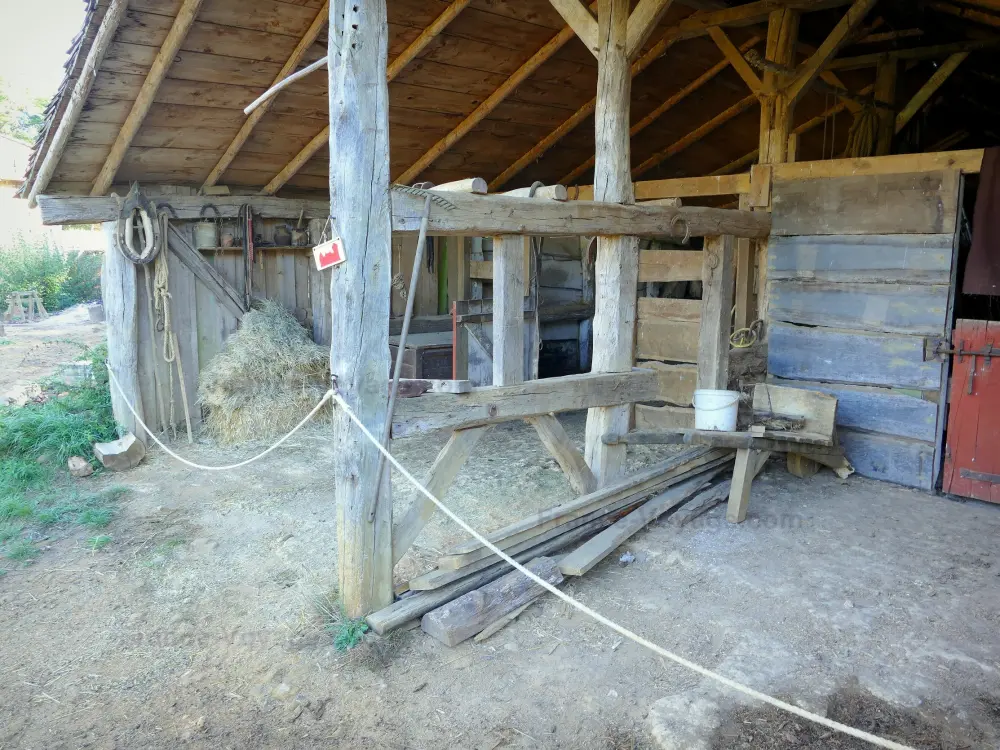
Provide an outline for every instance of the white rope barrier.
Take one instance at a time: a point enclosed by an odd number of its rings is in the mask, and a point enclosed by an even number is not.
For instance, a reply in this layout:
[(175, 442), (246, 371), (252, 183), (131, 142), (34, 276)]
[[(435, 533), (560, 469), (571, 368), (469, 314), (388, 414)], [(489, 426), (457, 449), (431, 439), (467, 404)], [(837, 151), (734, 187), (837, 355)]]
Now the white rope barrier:
[(916, 750), (913, 747), (880, 737), (819, 715), (746, 686), (663, 648), (593, 610), (540, 577), (511, 557), (470, 526), (428, 490), (399, 463), (358, 418), (343, 398), (333, 390), (328, 391), (308, 415), (290, 432), (269, 448), (254, 457), (232, 465), (212, 467), (197, 464), (179, 456), (162, 443), (143, 422), (125, 395), (116, 377), (109, 367), (110, 378), (129, 410), (151, 438), (169, 455), (187, 466), (206, 471), (226, 471), (242, 467), (261, 459), (279, 447), (309, 422), (328, 400), (332, 399), (384, 457), (414, 488), (425, 496), (449, 518), (486, 548), (534, 582), (579, 611), (631, 641), (679, 665), (747, 696), (828, 728), (890, 750)]
[(170, 456), (189, 467), (206, 471), (228, 471), (246, 466), (263, 458), (275, 450), (293, 436), (303, 427), (318, 413), (325, 403), (335, 396), (334, 391), (328, 391), (314, 408), (287, 434), (270, 447), (253, 457), (234, 464), (223, 466), (205, 466), (188, 460), (178, 455), (158, 439), (137, 413), (129, 401), (113, 371), (108, 366), (108, 371), (112, 382), (130, 412), (149, 437)]
[(688, 669), (757, 700), (764, 702), (800, 717), (834, 730), (891, 750), (916, 750), (909, 746), (879, 737), (811, 712), (753, 689), (677, 655), (642, 637), (593, 610), (543, 579), (516, 561), (475, 530), (447, 507), (406, 470), (378, 441), (358, 418), (340, 395), (333, 393), (333, 399), (365, 436), (385, 457), (415, 488), (432, 502), (449, 518), (493, 553), (533, 581), (579, 611), (641, 646)]

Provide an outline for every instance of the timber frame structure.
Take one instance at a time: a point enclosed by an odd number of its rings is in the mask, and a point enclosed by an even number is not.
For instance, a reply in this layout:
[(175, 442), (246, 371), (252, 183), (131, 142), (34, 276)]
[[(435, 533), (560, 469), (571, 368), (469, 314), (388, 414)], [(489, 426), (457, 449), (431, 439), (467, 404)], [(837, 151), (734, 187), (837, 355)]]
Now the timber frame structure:
[[(626, 446), (602, 438), (629, 433), (636, 403), (659, 401), (678, 373), (643, 366), (636, 348), (649, 333), (637, 295), (638, 284), (698, 279), (703, 285), (691, 372), (699, 388), (728, 388), (731, 332), (769, 316), (769, 269), (780, 237), (858, 234), (805, 224), (787, 213), (851, 194), (838, 180), (874, 179), (871, 195), (889, 202), (899, 186), (880, 188), (882, 176), (909, 175), (915, 195), (933, 195), (942, 208), (917, 230), (871, 221), (870, 234), (948, 235), (959, 191), (948, 175), (978, 172), (983, 150), (940, 151), (946, 147), (986, 145), (991, 136), (928, 108), (946, 92), (962, 101), (956, 70), (974, 79), (988, 67), (1000, 18), (994, 0), (931, 3), (916, 45), (907, 20), (874, 0), (761, 0), (741, 4), (688, 0), (504, 0), (266, 0), (87, 0), (87, 25), (74, 46), (63, 87), (52, 103), (22, 191), (50, 223), (114, 223), (126, 184), (139, 181), (150, 195), (168, 196), (178, 228), (169, 235), (170, 252), (224, 305), (223, 337), (235, 329), (252, 293), (202, 258), (188, 226), (213, 204), (222, 220), (236, 220), (248, 204), (262, 220), (309, 222), (317, 237), (333, 216), (349, 260), (326, 277), (301, 279), (314, 299), (312, 324), (330, 346), (336, 386), (371, 431), (381, 435), (387, 419), (388, 385), (382, 360), (363, 353), (389, 350), (392, 236), (416, 236), (428, 194), (432, 199), (427, 232), (436, 237), (492, 238), (492, 385), (464, 393), (428, 393), (397, 408), (391, 429), (395, 438), (435, 429), (452, 431), (426, 482), (441, 495), (492, 423), (528, 419), (581, 495), (612, 484), (624, 475)], [(334, 419), (341, 594), (350, 616), (368, 614), (393, 602), (392, 569), (434, 510), (419, 498), (394, 524), (390, 502), (380, 502), (379, 455), (339, 413)], [(589, 329), (593, 353), (587, 373), (525, 382), (524, 299), (530, 296), (526, 249), (532, 236), (596, 237)], [(134, 327), (141, 291), (118, 253), (108, 253), (115, 307)], [(133, 331), (112, 356), (134, 401), (142, 407), (140, 348)], [(878, 127), (859, 158), (837, 159), (848, 143), (850, 118), (873, 112)], [(552, 414), (573, 409), (589, 409), (585, 452), (576, 450)], [(266, 89), (326, 55), (329, 62), (246, 115), (241, 110)], [(643, 238), (702, 246), (698, 254), (639, 248)], [(468, 246), (462, 239), (452, 260), (465, 270), (456, 301), (468, 283)], [(787, 185), (829, 180), (820, 198)], [(429, 193), (399, 188), (420, 178), (440, 185)], [(916, 385), (930, 390), (940, 384), (926, 378)], [(694, 276), (677, 275), (694, 261)]]

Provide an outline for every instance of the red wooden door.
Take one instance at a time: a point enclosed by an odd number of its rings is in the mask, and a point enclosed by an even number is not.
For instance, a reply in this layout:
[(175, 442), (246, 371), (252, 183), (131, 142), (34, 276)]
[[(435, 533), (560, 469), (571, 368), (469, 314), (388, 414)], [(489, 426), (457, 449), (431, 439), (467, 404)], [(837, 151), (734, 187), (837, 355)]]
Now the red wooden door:
[(957, 351), (952, 356), (952, 373), (943, 488), (945, 492), (1000, 504), (1000, 362), (998, 357), (975, 356), (961, 351), (985, 351), (994, 346), (1000, 351), (1000, 322), (958, 320), (952, 339), (952, 347)]

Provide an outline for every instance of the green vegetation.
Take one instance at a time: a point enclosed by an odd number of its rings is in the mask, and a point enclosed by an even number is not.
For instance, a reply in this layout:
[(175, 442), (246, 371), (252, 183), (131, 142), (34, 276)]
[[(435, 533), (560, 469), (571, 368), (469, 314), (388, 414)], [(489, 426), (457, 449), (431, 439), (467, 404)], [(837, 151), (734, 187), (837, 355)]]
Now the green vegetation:
[(104, 347), (99, 347), (82, 357), (90, 360), (93, 376), (81, 385), (45, 384), (44, 399), (39, 403), (30, 403), (22, 407), (0, 406), (0, 556), (28, 563), (41, 552), (32, 542), (65, 526), (79, 526), (95, 529), (104, 529), (112, 522), (117, 502), (129, 491), (126, 487), (114, 486), (95, 493), (82, 491), (79, 481), (70, 481), (65, 468), (68, 458), (75, 455), (90, 457), (93, 442), (117, 439), (118, 431), (112, 414)]
[(334, 647), (339, 651), (347, 651), (355, 647), (362, 642), (364, 635), (369, 629), (367, 624), (363, 618), (355, 619), (349, 619), (345, 618), (338, 623), (328, 626), (328, 630), (334, 635)]
[(87, 540), (87, 547), (92, 551), (99, 551), (101, 550), (113, 541), (113, 537), (106, 535), (98, 535)]
[(34, 143), (44, 123), (44, 114), (48, 101), (44, 98), (34, 98), (27, 102), (18, 103), (9, 96), (7, 83), (0, 78), (0, 134), (6, 135), (30, 145)]
[(35, 290), (40, 294), (47, 311), (53, 312), (84, 302), (100, 299), (100, 271), (102, 260), (100, 255), (88, 253), (65, 253), (49, 245), (47, 239), (15, 235), (0, 247), (0, 304), (4, 304), (9, 292)]

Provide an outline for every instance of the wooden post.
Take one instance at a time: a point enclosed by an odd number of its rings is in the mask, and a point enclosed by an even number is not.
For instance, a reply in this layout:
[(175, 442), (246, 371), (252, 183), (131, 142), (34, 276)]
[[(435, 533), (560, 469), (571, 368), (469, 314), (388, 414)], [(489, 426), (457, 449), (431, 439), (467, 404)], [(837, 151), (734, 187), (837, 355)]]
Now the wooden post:
[(131, 404), (140, 417), (145, 420), (138, 379), (138, 308), (136, 267), (117, 249), (117, 222), (108, 222), (103, 225), (106, 242), (103, 270), (101, 276), (102, 296), (107, 324), (108, 340), (108, 364), (117, 379), (122, 392), (111, 385), (112, 408), (116, 422), (144, 443), (147, 439), (146, 435), (126, 405), (126, 401)]
[[(877, 100), (890, 105), (895, 105), (895, 93), (898, 68), (898, 62), (896, 58), (887, 56), (878, 62), (877, 67), (874, 95)], [(895, 131), (895, 115), (893, 111), (879, 108), (878, 112), (879, 122), (878, 139), (876, 151), (877, 156), (890, 155), (892, 142)]]
[[(761, 109), (759, 163), (764, 164), (785, 162), (792, 115), (792, 104), (786, 94), (779, 90), (780, 78), (774, 72), (764, 71), (763, 94), (761, 98)], [(795, 47), (798, 35), (799, 11), (789, 8), (772, 11), (769, 18), (765, 57), (770, 61), (789, 68), (794, 68)]]
[(493, 238), (493, 382), (494, 386), (515, 384), (524, 381), (524, 340), (523, 307), (525, 284), (524, 238), (511, 235)]
[[(756, 243), (747, 238), (738, 238), (736, 242), (736, 256), (735, 260), (736, 270), (735, 305), (735, 313), (734, 328), (739, 329), (748, 327), (753, 321), (756, 315), (756, 308), (754, 302), (755, 268), (756, 256)], [(739, 210), (749, 210), (749, 196), (744, 193), (739, 196)]]
[(698, 355), (698, 388), (723, 390), (727, 389), (731, 325), (731, 312), (733, 305), (734, 267), (734, 238), (730, 236), (705, 237), (703, 256), (703, 293)]
[[(626, 49), (629, 0), (599, 0), (599, 34), (598, 85), (596, 109), (596, 145), (594, 183), (595, 200), (626, 204), (634, 204), (634, 193), (630, 173), (630, 101), (631, 79)], [(638, 272), (638, 238), (625, 236), (598, 237), (595, 276), (595, 309), (592, 372), (626, 372), (632, 367)], [(603, 486), (625, 473), (625, 445), (607, 446), (600, 440), (605, 433), (624, 433), (628, 431), (631, 406), (590, 409), (588, 416), (586, 434), (586, 459), (599, 483)]]
[[(356, 0), (342, 5), (343, 21), (338, 16), (337, 3), (332, 3), (329, 42), (330, 151), (338, 156), (330, 164), (331, 210), (344, 243), (347, 261), (333, 270), (331, 286), (331, 371), (341, 394), (372, 434), (381, 436), (387, 415), (391, 255), (387, 63), (388, 24), (385, 0)], [(332, 444), (336, 446), (334, 462), (334, 492), (337, 505), (340, 598), (348, 617), (361, 617), (388, 605), (392, 602), (391, 497), (387, 472), (373, 523), (368, 521), (367, 507), (378, 490), (379, 453), (339, 409), (334, 411)]]

